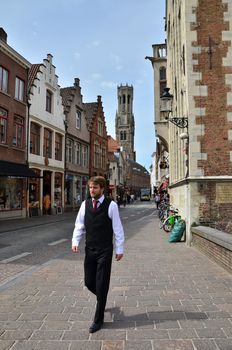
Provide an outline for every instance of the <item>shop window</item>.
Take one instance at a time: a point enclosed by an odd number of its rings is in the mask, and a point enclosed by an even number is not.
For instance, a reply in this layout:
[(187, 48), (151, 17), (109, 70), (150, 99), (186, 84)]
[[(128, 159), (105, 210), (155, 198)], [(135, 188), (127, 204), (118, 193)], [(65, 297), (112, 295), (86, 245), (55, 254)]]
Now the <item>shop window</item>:
[(0, 109), (0, 143), (2, 144), (6, 144), (7, 136), (7, 120), (8, 114), (7, 116), (7, 111), (1, 108)]
[(22, 198), (23, 180), (21, 179), (0, 179), (0, 211), (11, 210), (18, 210), (22, 209)]
[(8, 75), (9, 77), (8, 71), (1, 66), (0, 67), (0, 90), (3, 92), (7, 93), (8, 91)]
[(55, 159), (61, 161), (62, 159), (62, 135), (61, 135), (57, 133), (55, 135)]
[(13, 143), (12, 141), (13, 146), (20, 148), (24, 147), (23, 146), (23, 139), (24, 123), (24, 119), (21, 117), (15, 116), (14, 119), (13, 139)]
[(39, 125), (35, 123), (32, 122), (31, 124), (30, 133), (30, 153), (37, 155), (40, 155), (40, 131), (41, 129)]
[(55, 180), (54, 197), (55, 206), (58, 214), (59, 213), (62, 211), (62, 174), (60, 173), (55, 173)]
[[(30, 179), (29, 182), (29, 210), (30, 216), (37, 216), (39, 215), (40, 199), (40, 179), (38, 178), (36, 179)], [(33, 170), (39, 177), (40, 175), (40, 170), (34, 169)]]
[(43, 156), (48, 158), (52, 158), (52, 131), (48, 130), (49, 129), (44, 129), (44, 139), (43, 152)]
[(17, 77), (16, 76), (15, 85), (15, 98), (21, 101), (24, 101), (24, 97), (25, 85), (24, 81)]

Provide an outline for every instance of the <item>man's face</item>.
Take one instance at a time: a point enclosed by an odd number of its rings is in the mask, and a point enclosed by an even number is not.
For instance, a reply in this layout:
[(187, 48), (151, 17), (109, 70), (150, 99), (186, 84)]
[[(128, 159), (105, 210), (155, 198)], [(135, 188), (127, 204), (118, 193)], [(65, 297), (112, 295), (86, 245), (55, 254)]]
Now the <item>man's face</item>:
[(90, 196), (95, 199), (99, 199), (102, 195), (104, 191), (104, 188), (101, 188), (99, 184), (95, 184), (92, 182), (90, 182), (89, 186)]

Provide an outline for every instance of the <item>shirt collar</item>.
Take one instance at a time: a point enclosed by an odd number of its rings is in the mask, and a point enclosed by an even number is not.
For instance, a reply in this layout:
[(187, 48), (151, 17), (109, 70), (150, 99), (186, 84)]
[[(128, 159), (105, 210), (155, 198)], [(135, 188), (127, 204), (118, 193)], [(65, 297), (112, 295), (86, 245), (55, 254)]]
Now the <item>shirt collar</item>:
[[(105, 197), (104, 194), (96, 201), (99, 201), (101, 205), (103, 202)], [(92, 202), (94, 199), (95, 198), (92, 198)]]

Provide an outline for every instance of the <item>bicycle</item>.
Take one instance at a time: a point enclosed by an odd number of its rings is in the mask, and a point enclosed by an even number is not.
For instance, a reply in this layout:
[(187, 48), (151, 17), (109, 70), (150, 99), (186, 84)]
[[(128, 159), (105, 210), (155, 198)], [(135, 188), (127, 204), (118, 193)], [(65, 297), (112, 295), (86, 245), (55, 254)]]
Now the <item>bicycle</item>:
[(175, 224), (175, 223), (181, 219), (181, 215), (177, 212), (179, 212), (177, 208), (170, 207), (169, 215), (162, 221), (160, 221), (160, 223), (159, 227), (164, 229), (164, 231), (169, 232), (171, 231)]

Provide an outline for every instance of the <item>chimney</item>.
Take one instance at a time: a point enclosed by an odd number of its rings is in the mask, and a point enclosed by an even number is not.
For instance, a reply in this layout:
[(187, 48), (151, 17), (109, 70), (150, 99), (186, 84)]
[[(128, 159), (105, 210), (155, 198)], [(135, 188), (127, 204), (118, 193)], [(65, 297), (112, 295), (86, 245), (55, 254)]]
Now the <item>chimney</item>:
[(101, 102), (101, 96), (99, 94), (97, 97), (97, 102)]
[(7, 34), (1, 26), (0, 31), (0, 40), (5, 41), (3, 42), (7, 43)]
[(74, 86), (79, 87), (80, 83), (80, 79), (79, 78), (75, 78), (74, 81)]

